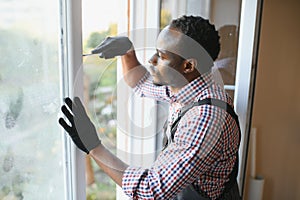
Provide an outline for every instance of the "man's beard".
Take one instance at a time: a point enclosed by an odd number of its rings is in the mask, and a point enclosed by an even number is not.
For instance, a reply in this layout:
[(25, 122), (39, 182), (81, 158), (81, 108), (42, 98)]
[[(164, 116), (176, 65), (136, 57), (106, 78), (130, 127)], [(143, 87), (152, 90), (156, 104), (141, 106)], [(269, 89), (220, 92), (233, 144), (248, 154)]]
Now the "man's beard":
[(153, 82), (154, 85), (157, 86), (163, 86), (163, 84), (161, 84)]
[(156, 86), (163, 86), (166, 85), (160, 82), (155, 82), (153, 79), (152, 83)]

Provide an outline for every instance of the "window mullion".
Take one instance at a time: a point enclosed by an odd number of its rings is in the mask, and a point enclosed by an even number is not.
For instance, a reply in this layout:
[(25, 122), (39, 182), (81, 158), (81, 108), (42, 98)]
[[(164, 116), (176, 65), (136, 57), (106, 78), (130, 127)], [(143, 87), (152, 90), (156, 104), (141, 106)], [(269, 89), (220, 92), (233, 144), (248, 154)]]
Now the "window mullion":
[[(61, 38), (61, 63), (62, 73), (61, 77), (62, 85), (62, 97), (72, 97), (77, 96), (82, 99), (83, 95), (83, 82), (82, 59), (82, 15), (81, 0), (61, 0), (61, 32), (60, 30)], [(85, 156), (71, 141), (64, 133), (64, 140), (65, 172), (65, 181), (67, 193), (65, 198), (68, 200), (80, 200), (86, 198), (85, 187), (86, 183), (85, 176)]]

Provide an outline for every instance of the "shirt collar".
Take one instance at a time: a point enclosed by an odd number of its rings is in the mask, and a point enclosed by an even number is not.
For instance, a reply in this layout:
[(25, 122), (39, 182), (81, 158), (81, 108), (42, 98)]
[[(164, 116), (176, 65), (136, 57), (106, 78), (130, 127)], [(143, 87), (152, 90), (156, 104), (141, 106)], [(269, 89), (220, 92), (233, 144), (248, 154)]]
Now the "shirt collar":
[[(171, 94), (171, 100), (172, 102), (176, 102), (181, 104), (184, 105), (194, 102), (196, 97), (198, 97), (212, 82), (212, 76), (210, 72), (203, 74), (198, 77), (191, 82), (186, 85), (177, 93), (173, 94), (170, 92)], [(170, 91), (170, 87), (169, 90)]]

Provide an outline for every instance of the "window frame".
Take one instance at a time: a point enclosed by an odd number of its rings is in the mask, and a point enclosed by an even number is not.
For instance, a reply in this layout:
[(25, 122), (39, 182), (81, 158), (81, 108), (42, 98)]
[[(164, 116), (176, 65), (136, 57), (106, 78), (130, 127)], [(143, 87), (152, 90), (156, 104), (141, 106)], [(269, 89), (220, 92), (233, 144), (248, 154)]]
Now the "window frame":
[(235, 109), (239, 117), (240, 126), (242, 134), (239, 152), (239, 156), (240, 160), (239, 164), (238, 183), (240, 187), (240, 194), (244, 195), (245, 186), (247, 162), (249, 141), (251, 128), (251, 123), (253, 104), (257, 63), (257, 58), (259, 46), (258, 45), (261, 22), (262, 8), (263, 4), (263, 0), (242, 0), (241, 11), (239, 35), (238, 54), (237, 59), (235, 95), (234, 102)]
[[(262, 0), (253, 1), (249, 0), (242, 0), (237, 65), (235, 93), (234, 103), (236, 111), (240, 117), (240, 123), (242, 131), (242, 136), (240, 152), (240, 161), (238, 180), (240, 186), (241, 193), (243, 193), (249, 135), (251, 123), (252, 97), (254, 90), (254, 85), (256, 62), (257, 44), (259, 27), (257, 26), (261, 16)], [(62, 85), (62, 96), (76, 96), (83, 97), (82, 46), (82, 27), (81, 0), (61, 0), (62, 10), (61, 14), (62, 22), (62, 33), (61, 37), (62, 45), (61, 59)], [(149, 1), (145, 0), (138, 1), (132, 0), (122, 2), (124, 10), (127, 14), (128, 19), (119, 19), (118, 34), (127, 33), (133, 42), (144, 39), (146, 48), (149, 37), (146, 30), (140, 39), (133, 34), (133, 30), (150, 28), (159, 29), (160, 5), (160, 0)], [(73, 145), (69, 138), (64, 137), (66, 173), (66, 183), (68, 196), (65, 199), (85, 199), (85, 155)], [(122, 115), (118, 108), (118, 120), (125, 120), (127, 125), (127, 130), (117, 129), (117, 155), (123, 160), (129, 164), (133, 163), (133, 155), (146, 150), (141, 139), (140, 144), (135, 141), (127, 134), (133, 131), (133, 119), (128, 118), (128, 115)], [(156, 108), (156, 101), (141, 100), (134, 98), (131, 102), (127, 102), (131, 112), (138, 116), (135, 119), (142, 117), (145, 118), (146, 113), (144, 109), (152, 108)], [(130, 90), (118, 91), (118, 96), (122, 96), (122, 99), (130, 99), (132, 94)], [(151, 53), (145, 50), (138, 55), (140, 60), (146, 64), (146, 59), (150, 57)], [(158, 134), (148, 143), (154, 152), (157, 150), (157, 141)], [(124, 195), (120, 187), (117, 186), (117, 199), (124, 199)], [(155, 109), (151, 114), (152, 119), (158, 119), (159, 110)], [(122, 78), (121, 67), (118, 67), (117, 78), (118, 84)], [(150, 131), (157, 132), (157, 120), (151, 126)], [(118, 66), (122, 65), (120, 59), (118, 59)], [(151, 160), (155, 161), (155, 152)], [(121, 101), (118, 97), (118, 107)], [(143, 165), (144, 160), (138, 163)]]
[[(63, 97), (71, 97), (77, 96), (81, 98), (83, 97), (83, 82), (82, 59), (82, 15), (81, 0), (59, 0), (60, 8), (60, 48), (59, 57), (60, 61), (61, 95), (62, 98), (60, 103), (63, 104)], [(78, 149), (71, 140), (67, 133), (63, 133), (63, 147), (65, 182), (65, 186), (66, 192), (65, 199), (69, 200), (82, 199), (86, 199), (85, 160), (85, 154)]]

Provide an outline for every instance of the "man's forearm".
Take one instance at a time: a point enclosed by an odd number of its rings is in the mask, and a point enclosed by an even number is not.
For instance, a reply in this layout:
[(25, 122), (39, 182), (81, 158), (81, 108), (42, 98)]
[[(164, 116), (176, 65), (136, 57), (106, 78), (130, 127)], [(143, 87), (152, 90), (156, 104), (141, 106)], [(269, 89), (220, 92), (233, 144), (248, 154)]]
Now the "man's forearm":
[(120, 186), (122, 186), (122, 180), (124, 172), (127, 169), (128, 165), (126, 164), (113, 154), (109, 151), (101, 144), (94, 149), (90, 151), (90, 155), (96, 162), (103, 171), (109, 176)]
[(147, 71), (145, 67), (141, 65), (137, 58), (134, 50), (132, 50), (125, 54), (126, 55), (121, 56), (123, 73), (124, 78), (127, 84), (131, 87), (135, 87), (139, 80), (144, 76)]

